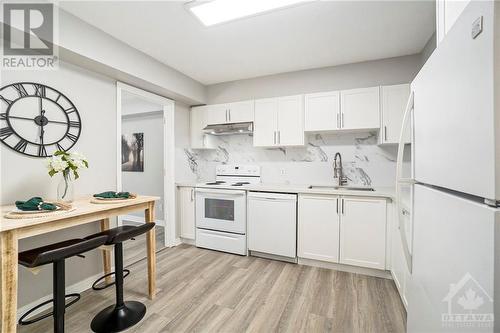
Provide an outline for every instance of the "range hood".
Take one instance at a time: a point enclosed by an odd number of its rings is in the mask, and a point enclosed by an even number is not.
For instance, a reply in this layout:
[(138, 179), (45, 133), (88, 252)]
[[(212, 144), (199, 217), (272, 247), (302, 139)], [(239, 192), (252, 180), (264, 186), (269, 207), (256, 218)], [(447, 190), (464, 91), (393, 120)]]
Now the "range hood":
[(221, 135), (244, 134), (253, 134), (253, 122), (244, 122), (242, 123), (219, 124), (207, 125), (203, 130), (206, 134), (215, 135)]

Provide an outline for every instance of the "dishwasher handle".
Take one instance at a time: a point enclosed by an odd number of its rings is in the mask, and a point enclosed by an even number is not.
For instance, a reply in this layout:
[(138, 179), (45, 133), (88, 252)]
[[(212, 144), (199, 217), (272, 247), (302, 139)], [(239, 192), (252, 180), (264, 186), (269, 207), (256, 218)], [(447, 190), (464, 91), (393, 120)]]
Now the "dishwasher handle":
[(295, 194), (282, 193), (260, 192), (249, 192), (248, 194), (248, 198), (251, 199), (269, 200), (284, 201), (296, 201), (297, 199), (297, 195)]

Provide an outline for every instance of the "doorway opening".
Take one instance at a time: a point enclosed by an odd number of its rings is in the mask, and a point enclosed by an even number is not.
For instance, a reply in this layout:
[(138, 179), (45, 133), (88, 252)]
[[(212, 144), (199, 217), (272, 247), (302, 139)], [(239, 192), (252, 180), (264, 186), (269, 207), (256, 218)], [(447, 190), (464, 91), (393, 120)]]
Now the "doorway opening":
[[(173, 154), (174, 150), (174, 101), (122, 83), (117, 83), (117, 121), (118, 125), (117, 136), (117, 191), (125, 191), (142, 195), (156, 196), (160, 198), (155, 205), (156, 241), (156, 249), (160, 250), (173, 245), (173, 225), (175, 225), (175, 197), (174, 174)], [(129, 265), (146, 257), (146, 235), (142, 235), (133, 241), (124, 243), (124, 265)], [(145, 223), (143, 211), (118, 217), (118, 225), (135, 225)]]

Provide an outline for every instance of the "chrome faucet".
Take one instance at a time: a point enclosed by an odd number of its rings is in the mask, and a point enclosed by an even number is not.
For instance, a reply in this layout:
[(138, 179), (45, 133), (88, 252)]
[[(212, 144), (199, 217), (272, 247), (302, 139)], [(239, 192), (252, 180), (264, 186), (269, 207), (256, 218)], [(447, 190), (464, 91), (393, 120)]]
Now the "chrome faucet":
[(334, 170), (334, 179), (338, 179), (338, 186), (343, 186), (347, 184), (347, 177), (345, 177), (343, 173), (342, 160), (341, 154), (338, 151), (335, 155), (333, 164)]

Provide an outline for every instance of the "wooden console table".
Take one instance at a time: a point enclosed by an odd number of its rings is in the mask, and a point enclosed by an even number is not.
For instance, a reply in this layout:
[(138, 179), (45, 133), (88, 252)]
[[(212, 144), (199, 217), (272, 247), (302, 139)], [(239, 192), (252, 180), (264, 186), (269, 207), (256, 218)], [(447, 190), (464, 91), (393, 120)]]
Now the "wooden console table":
[[(1, 333), (7, 333), (16, 332), (17, 322), (18, 267), (18, 240), (29, 237), (84, 224), (100, 221), (101, 230), (109, 229), (109, 219), (116, 216), (123, 215), (136, 211), (144, 211), (146, 223), (155, 222), (154, 209), (155, 201), (161, 198), (149, 196), (139, 196), (135, 199), (111, 204), (95, 204), (90, 202), (90, 198), (76, 200), (73, 204), (74, 210), (48, 217), (23, 219), (7, 219), (3, 217), (7, 212), (12, 210), (15, 206), (1, 206), (0, 236), (0, 303)], [(156, 288), (156, 247), (155, 228), (147, 233), (148, 275), (148, 289), (150, 298), (154, 299)], [(102, 250), (104, 273), (111, 273), (111, 257), (108, 251)]]

